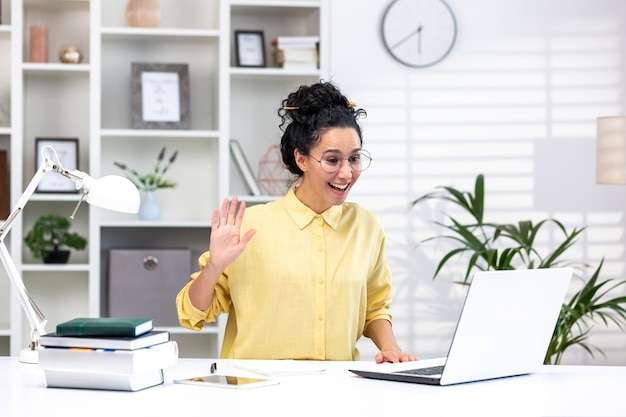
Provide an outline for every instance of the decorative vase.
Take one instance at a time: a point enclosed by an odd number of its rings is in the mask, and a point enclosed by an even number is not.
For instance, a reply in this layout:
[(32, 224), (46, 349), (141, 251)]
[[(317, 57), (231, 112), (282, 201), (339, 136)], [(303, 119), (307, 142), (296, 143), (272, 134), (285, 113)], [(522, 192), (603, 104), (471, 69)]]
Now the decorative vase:
[(48, 62), (48, 27), (41, 24), (30, 25), (30, 42), (29, 61), (33, 63), (43, 63)]
[(59, 61), (62, 63), (66, 63), (77, 64), (81, 62), (83, 56), (81, 50), (74, 46), (69, 46), (59, 49)]
[(260, 159), (258, 171), (258, 180), (261, 185), (268, 195), (279, 196), (284, 195), (288, 190), (294, 179), (285, 167), (283, 163), (279, 145), (271, 145)]
[(161, 18), (161, 9), (158, 0), (128, 0), (125, 14), (128, 25), (132, 27), (156, 27), (159, 25)]
[(144, 220), (159, 220), (161, 216), (161, 209), (155, 196), (153, 191), (145, 192), (144, 198), (142, 199), (138, 213), (139, 219)]

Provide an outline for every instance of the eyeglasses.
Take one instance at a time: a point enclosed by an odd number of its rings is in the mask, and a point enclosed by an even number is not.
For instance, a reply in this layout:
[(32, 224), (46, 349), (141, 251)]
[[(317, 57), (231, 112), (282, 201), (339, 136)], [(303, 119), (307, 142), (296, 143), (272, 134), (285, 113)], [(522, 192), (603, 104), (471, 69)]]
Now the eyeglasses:
[(360, 150), (359, 152), (347, 158), (340, 158), (335, 151), (324, 152), (319, 160), (309, 154), (311, 158), (320, 163), (322, 170), (328, 173), (335, 173), (341, 168), (344, 160), (348, 161), (352, 170), (358, 172), (364, 171), (370, 166), (372, 159), (368, 151), (364, 150)]

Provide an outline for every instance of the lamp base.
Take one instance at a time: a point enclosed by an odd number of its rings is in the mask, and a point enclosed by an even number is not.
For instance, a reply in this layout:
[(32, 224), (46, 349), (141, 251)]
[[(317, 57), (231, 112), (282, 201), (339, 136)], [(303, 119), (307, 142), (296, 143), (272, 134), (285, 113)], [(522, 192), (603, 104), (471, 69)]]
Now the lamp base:
[(32, 364), (38, 364), (39, 362), (39, 350), (37, 349), (25, 348), (20, 351), (19, 358), (19, 362), (23, 363)]

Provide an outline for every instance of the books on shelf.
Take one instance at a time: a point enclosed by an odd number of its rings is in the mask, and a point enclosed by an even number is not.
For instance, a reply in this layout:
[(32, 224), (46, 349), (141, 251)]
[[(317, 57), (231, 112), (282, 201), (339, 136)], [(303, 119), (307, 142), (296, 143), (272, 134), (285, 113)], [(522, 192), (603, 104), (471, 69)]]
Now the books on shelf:
[(77, 348), (44, 347), (39, 350), (39, 366), (43, 369), (58, 369), (79, 371), (104, 372), (126, 374), (140, 374), (176, 365), (178, 357), (178, 347), (175, 341), (168, 342), (134, 350), (121, 350)]
[(272, 46), (277, 49), (312, 48), (317, 49), (320, 40), (319, 36), (278, 36), (272, 40)]
[(58, 324), (56, 328), (56, 334), (62, 336), (138, 336), (153, 329), (152, 318), (138, 318), (134, 317), (128, 318), (101, 317), (99, 318), (77, 318)]
[(303, 49), (299, 48), (297, 49), (276, 49), (274, 52), (275, 59), (280, 62), (318, 62), (318, 53), (317, 49)]
[(319, 60), (318, 57), (318, 53), (317, 49), (275, 49), (274, 54), (275, 64), (279, 67), (287, 69), (317, 69)]
[(312, 70), (316, 70), (318, 67), (317, 63), (311, 62), (312, 63), (298, 62), (282, 62), (284, 63), (277, 64), (277, 66), (285, 70), (303, 71)]
[(319, 36), (280, 36), (271, 41), (274, 48), (274, 60), (277, 66), (286, 69), (304, 70), (317, 69), (319, 64)]
[(230, 139), (229, 144), (231, 154), (235, 161), (239, 170), (243, 177), (252, 195), (257, 196), (263, 195), (262, 187), (260, 185), (244, 153), (240, 143), (235, 139)]
[(134, 350), (166, 342), (170, 340), (170, 334), (166, 331), (161, 331), (153, 330), (135, 337), (117, 336), (97, 336), (93, 337), (79, 336), (64, 336), (53, 333), (41, 336), (39, 340), (39, 344), (46, 347), (62, 347), (113, 349)]
[(58, 369), (44, 369), (47, 386), (51, 388), (65, 388), (88, 389), (105, 390), (128, 391), (137, 391), (164, 383), (163, 371), (160, 369), (154, 370), (139, 374), (125, 374), (106, 372), (99, 372), (81, 371)]

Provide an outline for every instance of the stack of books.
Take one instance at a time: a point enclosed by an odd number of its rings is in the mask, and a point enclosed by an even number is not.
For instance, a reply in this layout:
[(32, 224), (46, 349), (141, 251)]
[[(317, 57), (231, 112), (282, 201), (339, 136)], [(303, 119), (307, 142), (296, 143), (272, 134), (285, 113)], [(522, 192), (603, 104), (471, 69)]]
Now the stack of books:
[(94, 389), (128, 391), (136, 391), (164, 383), (163, 369), (175, 365), (178, 360), (178, 347), (176, 341), (170, 341), (169, 332), (154, 330), (151, 318), (79, 318), (57, 325), (56, 332), (42, 336), (39, 341), (39, 367), (43, 369), (48, 387)]
[(277, 66), (285, 69), (306, 70), (313, 70), (319, 68), (319, 36), (280, 36), (271, 41), (274, 48), (274, 58)]

